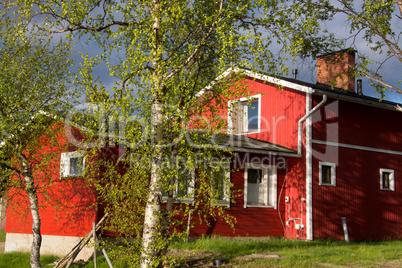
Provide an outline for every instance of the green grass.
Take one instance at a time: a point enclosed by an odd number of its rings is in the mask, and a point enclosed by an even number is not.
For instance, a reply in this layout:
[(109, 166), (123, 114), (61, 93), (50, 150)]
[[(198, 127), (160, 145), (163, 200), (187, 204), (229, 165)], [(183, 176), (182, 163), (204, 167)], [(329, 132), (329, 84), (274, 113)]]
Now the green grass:
[[(385, 263), (393, 260), (394, 262), (402, 267), (402, 241), (398, 240), (394, 241), (376, 241), (352, 242), (348, 244), (343, 241), (310, 241), (312, 242), (276, 239), (257, 240), (253, 239), (246, 239), (210, 238), (212, 239), (202, 239), (192, 242), (179, 244), (178, 248), (183, 249), (214, 251), (220, 252), (220, 257), (227, 258), (234, 264), (242, 264), (251, 267), (271, 266), (290, 267), (298, 266), (303, 267), (316, 267), (323, 263), (327, 263), (337, 265), (348, 265), (371, 266), (380, 263)], [(244, 262), (240, 260), (234, 260), (236, 256), (248, 255), (255, 253), (274, 253), (282, 257), (278, 259), (262, 259)]]
[[(29, 253), (15, 252), (12, 252), (8, 253), (0, 253), (0, 268), (7, 268), (11, 267), (16, 268), (30, 268), (30, 264), (29, 261), (30, 255)], [(48, 264), (52, 263), (58, 259), (59, 258), (55, 256), (45, 255), (41, 257), (41, 263), (43, 267), (47, 266)]]
[[(374, 241), (352, 242), (348, 244), (343, 241), (335, 241), (329, 240), (312, 242), (277, 239), (264, 239), (238, 238), (234, 239), (224, 238), (206, 238), (186, 243), (179, 243), (175, 245), (174, 249), (178, 249), (199, 251), (198, 256), (203, 258), (202, 251), (212, 251), (217, 253), (214, 258), (220, 257), (229, 259), (229, 265), (236, 267), (306, 267), (324, 267), (324, 264), (328, 264), (348, 266), (379, 267), (387, 265), (387, 267), (402, 267), (402, 240), (388, 241)], [(0, 253), (0, 268), (7, 267), (13, 267), (18, 268), (29, 267), (29, 253), (22, 253), (14, 252), (12, 253)], [(262, 258), (251, 260), (244, 260), (235, 257), (253, 254), (253, 253), (268, 254), (276, 254), (281, 257), (278, 259), (266, 259)], [(41, 262), (44, 268), (47, 264), (53, 263), (58, 258), (53, 256), (41, 256)], [(99, 256), (97, 260), (97, 266), (100, 268), (108, 268), (107, 262), (103, 256)], [(92, 260), (90, 263), (71, 266), (77, 268), (90, 268), (94, 267)], [(125, 263), (112, 261), (115, 268), (119, 268), (128, 267)], [(208, 259), (208, 263), (212, 263)]]
[(4, 230), (0, 230), (0, 242), (5, 242), (6, 234)]

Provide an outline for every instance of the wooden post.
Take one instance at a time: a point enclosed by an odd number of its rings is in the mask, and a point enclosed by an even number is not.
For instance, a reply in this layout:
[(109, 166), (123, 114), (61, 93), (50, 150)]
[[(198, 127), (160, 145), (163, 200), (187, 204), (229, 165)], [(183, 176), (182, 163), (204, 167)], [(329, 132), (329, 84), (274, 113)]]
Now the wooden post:
[(93, 232), (94, 246), (94, 268), (97, 268), (96, 250), (97, 243), (96, 242), (97, 238), (96, 240), (96, 229), (95, 222), (92, 223), (93, 228)]
[(103, 247), (102, 252), (103, 253), (108, 264), (110, 268), (113, 268), (112, 264), (109, 258), (108, 257), (108, 256), (106, 251)]

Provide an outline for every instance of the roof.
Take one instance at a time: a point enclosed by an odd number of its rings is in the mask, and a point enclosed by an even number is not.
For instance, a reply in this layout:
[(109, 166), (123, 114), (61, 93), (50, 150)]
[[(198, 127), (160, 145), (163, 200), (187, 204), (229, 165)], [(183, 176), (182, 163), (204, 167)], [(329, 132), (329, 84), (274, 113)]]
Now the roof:
[(213, 133), (197, 132), (197, 133), (202, 135), (199, 136), (202, 141), (204, 146), (210, 145), (221, 149), (226, 149), (237, 152), (246, 152), (253, 153), (274, 155), (285, 156), (298, 157), (297, 151), (290, 149), (286, 147), (269, 142), (255, 139), (247, 136), (231, 134), (216, 133), (212, 134)]
[(357, 93), (346, 90), (339, 88), (333, 87), (329, 85), (318, 83), (314, 84), (295, 79), (284, 77), (276, 77), (259, 72), (252, 71), (246, 68), (238, 68), (238, 70), (243, 72), (250, 77), (279, 85), (290, 88), (300, 91), (317, 95), (326, 95), (329, 97), (337, 99), (361, 104), (396, 111), (401, 111), (398, 108), (399, 103), (394, 102), (380, 99), (364, 95), (358, 95)]

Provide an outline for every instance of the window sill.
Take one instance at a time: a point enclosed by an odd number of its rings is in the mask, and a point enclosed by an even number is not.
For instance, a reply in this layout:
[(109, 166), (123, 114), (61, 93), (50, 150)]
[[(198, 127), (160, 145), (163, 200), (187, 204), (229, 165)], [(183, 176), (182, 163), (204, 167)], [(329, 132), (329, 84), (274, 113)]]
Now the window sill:
[(321, 183), (318, 185), (323, 186), (329, 186), (336, 187), (336, 185), (331, 184), (327, 184)]
[(386, 191), (396, 191), (393, 189), (382, 188), (379, 190)]
[(264, 208), (275, 208), (275, 206), (271, 205), (246, 205), (246, 208), (249, 207)]
[[(187, 198), (186, 200), (186, 198), (180, 199), (174, 198), (173, 203), (178, 204), (192, 204), (194, 201), (194, 199)], [(169, 198), (166, 197), (162, 197), (162, 203), (167, 203), (167, 199)]]

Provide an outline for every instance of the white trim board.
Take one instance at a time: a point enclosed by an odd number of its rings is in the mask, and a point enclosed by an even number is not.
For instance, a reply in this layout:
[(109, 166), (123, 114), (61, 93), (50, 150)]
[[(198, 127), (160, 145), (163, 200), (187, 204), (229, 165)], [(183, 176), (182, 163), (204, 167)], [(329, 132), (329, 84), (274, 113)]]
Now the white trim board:
[(316, 144), (327, 145), (331, 146), (335, 146), (345, 148), (362, 150), (367, 151), (383, 153), (398, 155), (402, 155), (402, 152), (400, 151), (396, 151), (384, 149), (382, 149), (370, 147), (355, 145), (341, 143), (326, 141), (318, 140), (314, 140), (313, 138), (312, 142)]

